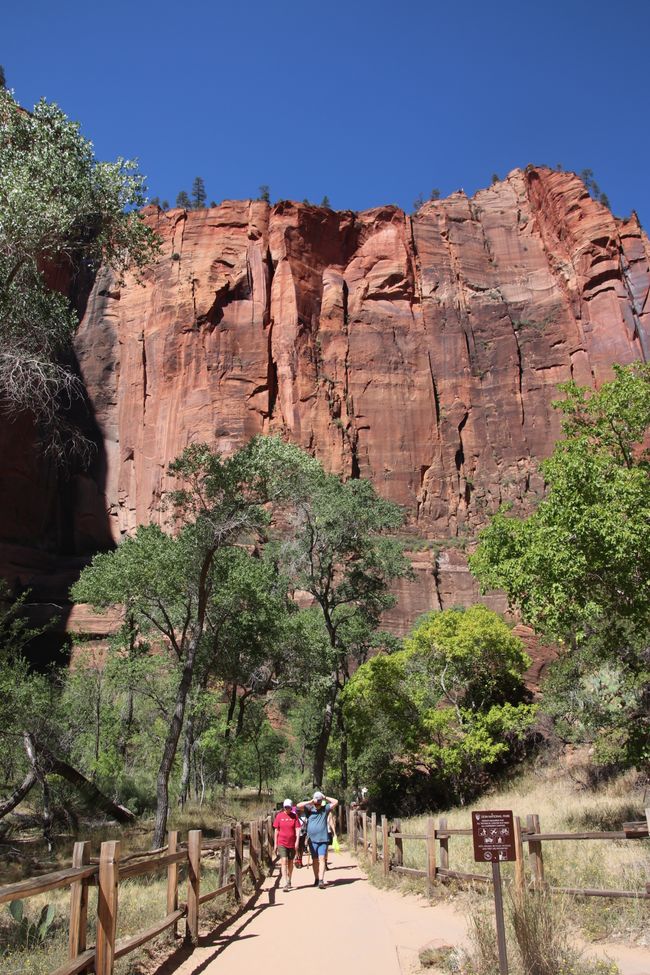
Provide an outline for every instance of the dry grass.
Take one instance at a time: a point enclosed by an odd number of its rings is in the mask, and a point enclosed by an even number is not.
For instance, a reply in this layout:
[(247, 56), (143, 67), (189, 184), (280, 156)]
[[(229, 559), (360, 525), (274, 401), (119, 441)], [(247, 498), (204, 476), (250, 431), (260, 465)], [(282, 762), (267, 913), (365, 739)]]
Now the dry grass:
[[(55, 920), (44, 943), (21, 950), (13, 937), (14, 925), (6, 908), (0, 908), (0, 975), (46, 975), (67, 961), (67, 950), (69, 907), (69, 890), (58, 890), (30, 898), (25, 903), (25, 909), (31, 919), (37, 918), (44, 904), (53, 904), (56, 910)], [(133, 935), (153, 925), (166, 915), (166, 870), (147, 877), (120, 882), (119, 892), (117, 940)], [(115, 964), (116, 975), (138, 975), (148, 968), (153, 957), (159, 960), (178, 946), (171, 932), (165, 932), (158, 938)], [(236, 906), (231, 894), (209, 902), (201, 908), (201, 927), (206, 932), (214, 928), (219, 921), (236, 911)], [(217, 859), (203, 861), (201, 887), (203, 892), (219, 888), (219, 872)], [(97, 890), (91, 887), (89, 894), (88, 927), (88, 944), (94, 944)], [(179, 880), (179, 899), (182, 903), (186, 898), (186, 871), (181, 868)], [(178, 925), (181, 936), (184, 931), (184, 920)]]
[[(594, 792), (581, 787), (564, 771), (543, 769), (485, 797), (472, 808), (512, 809), (515, 815), (538, 814), (543, 832), (559, 832), (620, 829), (622, 822), (632, 819), (643, 819), (643, 789), (634, 775), (627, 774)], [(646, 840), (545, 841), (543, 852), (546, 881), (553, 886), (641, 891), (650, 880), (650, 842)], [(573, 919), (588, 940), (607, 938), (650, 945), (650, 906), (647, 900), (591, 898), (554, 895), (555, 900), (568, 900)], [(451, 836), (449, 840), (449, 864), (451, 869), (469, 872), (489, 872), (474, 862), (471, 838)], [(421, 869), (427, 867), (425, 842), (404, 840), (404, 865)], [(454, 808), (435, 816), (445, 815), (450, 827), (467, 827), (471, 824), (470, 809)], [(402, 821), (403, 832), (424, 833), (427, 816)], [(504, 864), (502, 870), (504, 878), (511, 881), (514, 875), (513, 864)]]

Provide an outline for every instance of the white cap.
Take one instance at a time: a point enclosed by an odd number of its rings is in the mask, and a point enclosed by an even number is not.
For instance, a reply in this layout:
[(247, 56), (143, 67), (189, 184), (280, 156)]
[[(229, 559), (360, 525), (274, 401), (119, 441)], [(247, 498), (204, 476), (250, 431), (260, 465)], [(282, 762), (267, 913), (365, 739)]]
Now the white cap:
[(287, 798), (288, 799), (285, 799), (283, 803), (283, 807), (292, 807), (293, 804), (291, 799)]
[(323, 793), (319, 791), (315, 791), (313, 795), (313, 800), (316, 801), (324, 799), (325, 797)]

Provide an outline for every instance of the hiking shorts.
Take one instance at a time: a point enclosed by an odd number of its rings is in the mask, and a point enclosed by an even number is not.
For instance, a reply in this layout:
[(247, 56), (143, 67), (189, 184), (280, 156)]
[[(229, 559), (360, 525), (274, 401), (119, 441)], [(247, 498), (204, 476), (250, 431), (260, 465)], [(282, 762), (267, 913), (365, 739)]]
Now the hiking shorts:
[(280, 845), (278, 845), (277, 849), (279, 857), (284, 859), (293, 860), (295, 857), (295, 848), (290, 848)]
[(311, 840), (309, 840), (309, 845), (312, 857), (315, 858), (322, 858), (327, 855), (328, 847), (328, 842), (314, 842)]

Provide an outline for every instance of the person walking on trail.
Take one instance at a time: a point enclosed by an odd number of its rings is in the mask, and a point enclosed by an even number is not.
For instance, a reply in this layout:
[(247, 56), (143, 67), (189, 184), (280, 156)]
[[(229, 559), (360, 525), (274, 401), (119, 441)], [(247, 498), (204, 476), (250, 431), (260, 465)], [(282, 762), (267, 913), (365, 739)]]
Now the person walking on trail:
[(297, 804), (296, 809), (299, 814), (303, 808), (310, 814), (307, 823), (307, 835), (311, 853), (314, 872), (314, 886), (324, 889), (327, 885), (325, 879), (326, 861), (329, 839), (327, 822), (330, 811), (338, 806), (338, 800), (324, 795), (321, 791), (315, 791), (312, 800), (305, 800)]
[(301, 824), (291, 799), (287, 798), (283, 803), (283, 808), (276, 815), (273, 823), (274, 833), (274, 853), (279, 855), (280, 859), (282, 881), (285, 891), (289, 891), (293, 888), (291, 884), (297, 840)]

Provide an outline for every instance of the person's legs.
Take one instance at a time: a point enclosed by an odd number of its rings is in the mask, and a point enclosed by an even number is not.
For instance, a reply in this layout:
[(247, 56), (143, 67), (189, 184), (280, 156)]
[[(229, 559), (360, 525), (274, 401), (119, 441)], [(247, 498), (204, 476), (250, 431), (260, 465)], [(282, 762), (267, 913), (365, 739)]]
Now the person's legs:
[(291, 883), (294, 864), (295, 850), (289, 849), (287, 851), (287, 886), (291, 887)]
[(286, 856), (280, 856), (281, 872), (281, 881), (285, 887), (288, 883), (288, 860)]
[(319, 860), (317, 844), (313, 844), (310, 839), (308, 843), (314, 875), (314, 885), (318, 884), (319, 880)]

